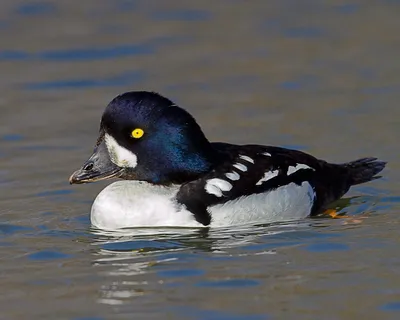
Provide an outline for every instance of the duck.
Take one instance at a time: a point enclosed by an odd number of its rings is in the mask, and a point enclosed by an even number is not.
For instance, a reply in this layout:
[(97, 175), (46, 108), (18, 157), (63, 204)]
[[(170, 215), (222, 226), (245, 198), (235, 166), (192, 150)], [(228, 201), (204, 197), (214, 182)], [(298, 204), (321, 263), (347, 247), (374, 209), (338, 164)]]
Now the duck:
[(141, 227), (225, 227), (247, 224), (265, 224), (303, 219), (319, 215), (331, 204), (343, 196), (353, 186), (379, 178), (377, 174), (384, 169), (386, 162), (370, 157), (340, 164), (330, 163), (301, 151), (281, 147), (252, 144), (240, 145), (221, 142), (210, 142), (192, 115), (169, 99), (158, 93), (147, 91), (132, 91), (118, 95), (107, 106), (101, 118), (99, 134), (91, 157), (69, 177), (70, 184), (81, 184), (114, 178), (120, 179), (103, 188), (92, 204), (90, 216), (91, 224), (96, 228), (110, 230)]

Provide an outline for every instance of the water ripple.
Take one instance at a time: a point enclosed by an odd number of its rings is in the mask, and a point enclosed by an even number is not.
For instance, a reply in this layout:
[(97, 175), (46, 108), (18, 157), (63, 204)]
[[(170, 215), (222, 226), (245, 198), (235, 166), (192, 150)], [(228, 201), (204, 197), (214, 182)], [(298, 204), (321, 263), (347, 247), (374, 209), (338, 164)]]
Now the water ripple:
[(34, 3), (29, 3), (21, 5), (16, 9), (16, 13), (20, 15), (28, 16), (35, 15), (44, 15), (51, 14), (56, 12), (56, 7), (54, 4), (43, 2), (32, 2)]
[(324, 36), (326, 36), (326, 32), (324, 29), (315, 27), (295, 27), (291, 28), (286, 28), (283, 32), (286, 37), (293, 38), (320, 38)]
[(73, 190), (66, 189), (63, 189), (59, 190), (51, 190), (38, 193), (35, 195), (40, 197), (47, 196), (61, 196), (68, 195), (74, 192)]
[(40, 260), (40, 261), (44, 260), (48, 260), (63, 259), (71, 257), (71, 255), (65, 254), (61, 252), (57, 251), (47, 250), (42, 250), (44, 251), (39, 251), (32, 254), (28, 255), (28, 259), (33, 260)]
[(202, 287), (226, 288), (245, 287), (252, 287), (260, 285), (261, 283), (260, 281), (249, 279), (228, 279), (226, 280), (214, 280), (216, 281), (210, 280), (202, 281), (197, 283), (197, 286)]
[(178, 314), (182, 314), (190, 319), (196, 319), (219, 320), (267, 320), (271, 318), (266, 315), (258, 315), (244, 314), (230, 313), (226, 311), (208, 310), (190, 307), (186, 307), (174, 308)]
[(388, 303), (382, 306), (380, 309), (384, 311), (400, 311), (400, 302), (391, 302), (389, 303)]
[(15, 233), (29, 231), (33, 230), (33, 228), (29, 227), (20, 226), (16, 225), (6, 224), (0, 224), (0, 235), (11, 235)]
[(172, 45), (177, 43), (188, 42), (192, 38), (186, 37), (158, 37), (143, 43), (133, 44), (125, 44), (103, 47), (92, 47), (57, 50), (48, 50), (40, 52), (32, 53), (26, 51), (7, 49), (0, 50), (0, 60), (11, 61), (30, 60), (65, 62), (103, 60), (107, 60), (133, 56), (154, 54), (157, 48), (164, 45)]
[(25, 138), (22, 135), (18, 134), (7, 134), (2, 136), (2, 139), (6, 141), (13, 141), (11, 142), (19, 141)]
[(40, 53), (36, 56), (38, 59), (50, 61), (73, 61), (100, 60), (122, 58), (122, 57), (140, 55), (146, 55), (151, 54), (155, 52), (155, 46), (149, 43), (147, 44), (123, 45), (111, 47), (97, 48), (86, 48), (66, 50), (54, 51), (47, 51)]
[(315, 243), (306, 247), (307, 252), (308, 251), (315, 252), (325, 252), (338, 251), (342, 251), (349, 250), (349, 246), (345, 245), (346, 244), (334, 243)]
[(143, 72), (139, 71), (132, 71), (123, 73), (117, 76), (112, 77), (103, 79), (93, 79), (87, 78), (81, 79), (77, 79), (49, 81), (23, 84), (23, 88), (27, 90), (39, 90), (62, 89), (81, 89), (97, 87), (124, 86), (131, 85), (138, 82), (142, 81), (145, 77)]
[(159, 21), (195, 21), (203, 21), (210, 20), (212, 17), (211, 12), (203, 10), (195, 10), (185, 9), (187, 10), (181, 9), (183, 10), (158, 11), (154, 12), (151, 16), (154, 20)]

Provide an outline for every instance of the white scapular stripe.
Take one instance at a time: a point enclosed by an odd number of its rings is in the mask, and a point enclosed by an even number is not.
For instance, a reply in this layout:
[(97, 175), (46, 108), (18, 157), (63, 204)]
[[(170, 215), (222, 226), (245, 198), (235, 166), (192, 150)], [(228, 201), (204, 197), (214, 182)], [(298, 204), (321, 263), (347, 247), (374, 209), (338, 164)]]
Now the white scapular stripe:
[(261, 154), (267, 156), (271, 157), (271, 154), (267, 152)]
[(264, 182), (268, 180), (272, 179), (272, 178), (277, 176), (279, 172), (278, 170), (273, 170), (275, 171), (271, 171), (265, 172), (263, 178), (260, 179), (256, 184), (256, 185), (260, 185)]
[(254, 164), (254, 160), (251, 158), (247, 156), (243, 155), (239, 155), (240, 158), (244, 160), (253, 164)]
[(227, 178), (233, 181), (239, 180), (240, 179), (240, 175), (236, 172), (232, 171), (234, 172), (226, 173), (225, 175)]
[(205, 189), (207, 193), (216, 195), (217, 197), (221, 197), (222, 195), (222, 191), (227, 191), (231, 190), (233, 186), (228, 182), (224, 180), (216, 178), (215, 178), (207, 181), (205, 188)]
[(291, 165), (288, 169), (287, 175), (293, 174), (295, 172), (301, 169), (310, 169), (315, 170), (307, 165), (303, 164), (298, 164), (294, 167), (292, 166)]
[(225, 176), (230, 180), (235, 181), (240, 179), (240, 177), (239, 173), (238, 173), (234, 171), (226, 173), (225, 172)]
[(238, 163), (237, 163), (233, 165), (234, 167), (243, 172), (246, 172), (247, 171), (247, 167), (245, 165)]

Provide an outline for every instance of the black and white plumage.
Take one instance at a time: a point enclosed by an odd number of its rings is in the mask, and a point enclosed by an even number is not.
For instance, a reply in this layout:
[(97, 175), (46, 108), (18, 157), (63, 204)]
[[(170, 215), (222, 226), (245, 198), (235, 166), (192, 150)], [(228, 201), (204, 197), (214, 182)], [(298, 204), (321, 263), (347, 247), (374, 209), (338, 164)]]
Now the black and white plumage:
[(304, 183), (308, 183), (314, 191), (309, 195), (311, 207), (310, 215), (317, 215), (329, 204), (342, 196), (349, 190), (350, 186), (368, 181), (383, 169), (384, 163), (376, 162), (376, 158), (367, 158), (341, 165), (327, 163), (302, 152), (283, 148), (254, 145), (238, 146), (221, 143), (213, 143), (215, 148), (226, 155), (228, 160), (221, 165), (199, 179), (187, 183), (181, 187), (177, 195), (177, 199), (193, 212), (198, 221), (206, 225), (210, 223), (212, 218), (208, 210), (210, 206), (231, 202), (242, 197), (249, 197), (261, 194), (267, 194), (283, 187), (290, 186), (294, 189), (298, 188)]
[(224, 143), (210, 143), (205, 137), (195, 120), (185, 111), (167, 99), (155, 93), (145, 92), (129, 92), (115, 98), (107, 107), (102, 118), (99, 137), (94, 153), (81, 169), (75, 172), (70, 179), (70, 183), (84, 183), (116, 176), (125, 180), (114, 183), (102, 191), (93, 203), (91, 217), (92, 223), (101, 228), (112, 229), (124, 227), (149, 226), (219, 226), (246, 223), (258, 223), (298, 219), (320, 213), (327, 205), (343, 196), (351, 186), (373, 180), (386, 164), (374, 158), (366, 158), (343, 164), (331, 164), (302, 152), (278, 147), (255, 145), (236, 145)]

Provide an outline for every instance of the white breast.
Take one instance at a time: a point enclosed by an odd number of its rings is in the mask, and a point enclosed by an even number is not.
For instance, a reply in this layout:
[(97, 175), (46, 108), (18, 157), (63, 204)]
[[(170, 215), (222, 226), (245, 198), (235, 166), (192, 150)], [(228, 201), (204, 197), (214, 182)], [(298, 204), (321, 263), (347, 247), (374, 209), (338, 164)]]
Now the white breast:
[[(188, 211), (174, 200), (179, 186), (171, 187), (155, 186), (145, 182), (133, 181), (118, 181), (108, 186), (99, 193), (92, 206), (91, 213), (91, 221), (94, 226), (101, 229), (112, 230), (123, 228), (142, 227), (161, 227), (165, 226), (186, 227), (204, 227), (195, 220), (192, 213)], [(314, 191), (308, 182), (303, 182), (300, 186), (292, 183), (270, 192), (241, 197), (223, 204), (213, 206), (209, 208), (212, 218), (211, 227), (219, 227), (255, 223), (267, 223), (300, 219), (309, 216), (315, 196)]]
[(118, 181), (108, 186), (99, 193), (92, 206), (91, 213), (91, 221), (94, 226), (101, 229), (115, 230), (121, 228), (140, 227), (179, 226), (186, 227), (198, 227), (203, 226), (194, 219), (192, 214), (179, 205), (173, 200), (178, 190), (178, 187), (171, 187), (155, 186), (145, 182), (133, 181)]

